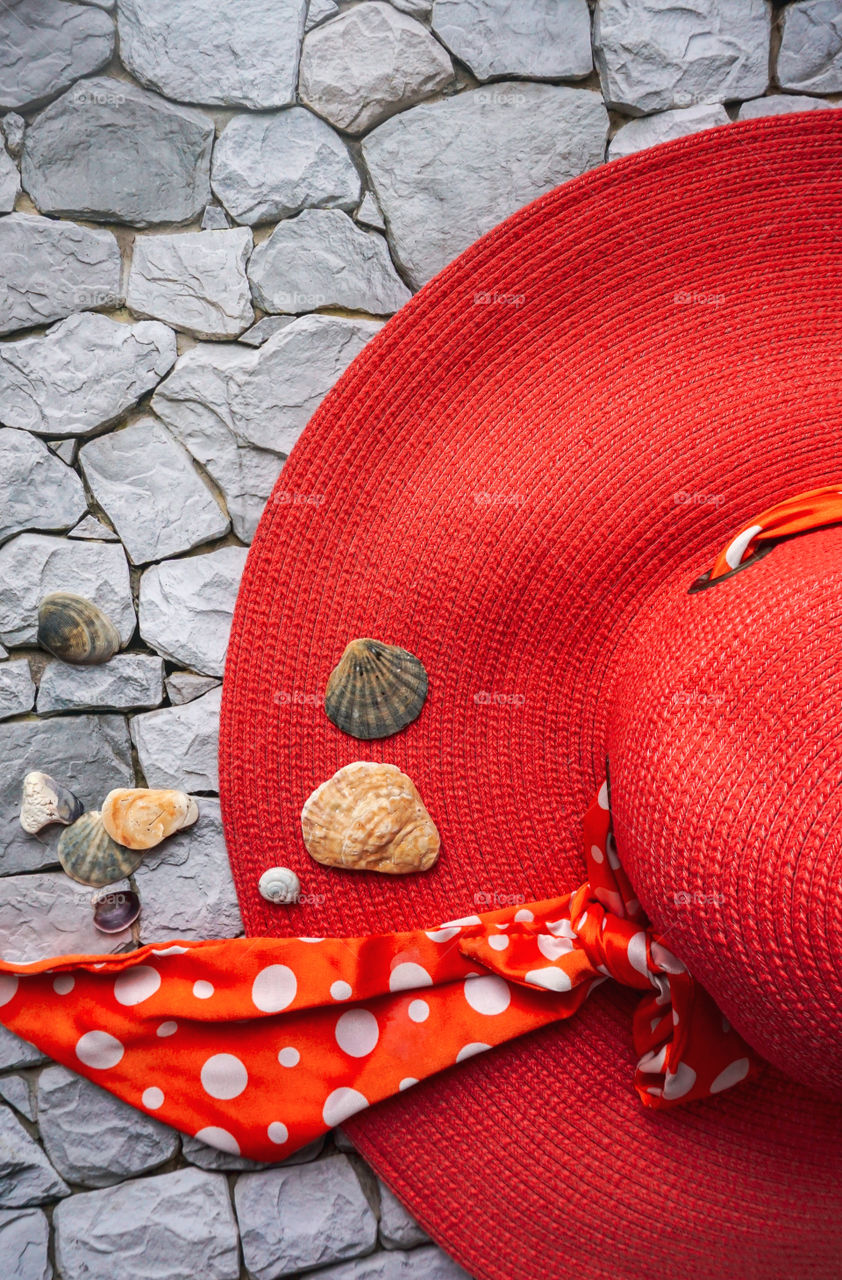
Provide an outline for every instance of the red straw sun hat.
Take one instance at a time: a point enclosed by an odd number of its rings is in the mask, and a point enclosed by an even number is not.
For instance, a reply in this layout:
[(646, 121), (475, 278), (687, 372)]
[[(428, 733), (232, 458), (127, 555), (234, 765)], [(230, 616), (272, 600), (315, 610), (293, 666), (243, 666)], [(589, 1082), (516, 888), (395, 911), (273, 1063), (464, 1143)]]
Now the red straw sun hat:
[[(842, 530), (807, 533), (699, 591), (687, 591), (753, 516), (797, 492), (842, 481), (842, 116), (823, 114), (736, 124), (617, 162), (553, 191), (484, 237), (425, 288), (368, 347), (316, 414), (284, 471), (251, 550), (234, 620), (223, 699), (221, 782), (227, 839), (248, 932), (354, 934), (404, 929), (567, 893), (583, 881), (582, 820), (609, 762), (617, 850), (650, 920), (767, 1065), (740, 1088), (668, 1111), (643, 1107), (632, 1087), (635, 994), (607, 981), (574, 1019), (498, 1047), (346, 1122), (354, 1142), (434, 1236), (475, 1275), (500, 1280), (643, 1277), (832, 1277), (842, 1274), (842, 985), (840, 745)], [(307, 795), (338, 768), (356, 759), (393, 762), (412, 778), (443, 837), (435, 868), (408, 878), (340, 872), (315, 865), (301, 845), (300, 812)], [(392, 739), (359, 744), (330, 724), (320, 703), (328, 676), (349, 639), (367, 635), (407, 648), (423, 660), (431, 687), (420, 719)], [(299, 871), (308, 901), (291, 911), (272, 908), (256, 892), (259, 873), (279, 862)]]
[[(551, 193), (494, 230), (431, 282), (371, 343), (317, 412), (284, 470), (248, 557), (230, 643), (221, 724), (221, 788), (229, 849), (249, 938), (206, 942), (162, 941), (129, 953), (0, 964), (0, 1021), (131, 1103), (229, 1151), (278, 1159), (338, 1122), (432, 1235), (479, 1280), (656, 1280), (673, 1271), (686, 1280), (837, 1280), (842, 1272), (842, 745), (842, 272), (842, 113), (828, 112), (735, 124), (620, 161)], [(302, 806), (334, 772), (357, 761), (356, 780), (398, 765), (414, 783), (442, 838), (439, 856), (427, 870), (402, 876), (319, 865), (303, 847)], [(327, 680), (350, 640), (368, 637), (409, 650), (425, 667), (428, 694), (418, 717), (393, 736), (363, 742), (339, 730), (324, 711)], [(305, 888), (298, 905), (274, 907), (257, 893), (259, 876), (278, 864), (295, 869)]]

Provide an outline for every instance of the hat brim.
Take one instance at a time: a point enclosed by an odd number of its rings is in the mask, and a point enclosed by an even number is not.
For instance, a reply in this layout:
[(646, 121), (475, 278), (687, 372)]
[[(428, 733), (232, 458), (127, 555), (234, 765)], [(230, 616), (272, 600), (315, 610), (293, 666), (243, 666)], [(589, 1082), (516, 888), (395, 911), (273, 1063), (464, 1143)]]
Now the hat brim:
[[(246, 927), (253, 934), (359, 934), (426, 924), (572, 890), (582, 881), (581, 818), (602, 773), (613, 650), (643, 598), (672, 571), (697, 576), (750, 515), (802, 489), (842, 480), (842, 115), (830, 112), (748, 122), (692, 137), (602, 168), (548, 194), (485, 236), (428, 285), (367, 347), (316, 413), (284, 469), (251, 548), (235, 613), (223, 692), (220, 781), (226, 836)], [(574, 1021), (480, 1056), (346, 1123), (355, 1142), (430, 1233), (477, 1278), (518, 1280), (569, 1274), (583, 1280), (660, 1277), (668, 1267), (689, 1280), (725, 1277), (837, 1277), (842, 1269), (842, 1109), (768, 1069), (759, 1081), (716, 1099), (663, 1113), (642, 1108), (632, 1087), (631, 995), (604, 985)], [(410, 878), (330, 870), (313, 863), (303, 847), (298, 816), (308, 794), (338, 768), (358, 758), (396, 763), (414, 780), (443, 837), (435, 868)], [(330, 724), (320, 704), (327, 678), (348, 640), (367, 635), (408, 648), (426, 664), (431, 692), (419, 719), (394, 739), (357, 743)], [(256, 892), (259, 873), (275, 863), (296, 868), (305, 894), (299, 908), (273, 909)]]

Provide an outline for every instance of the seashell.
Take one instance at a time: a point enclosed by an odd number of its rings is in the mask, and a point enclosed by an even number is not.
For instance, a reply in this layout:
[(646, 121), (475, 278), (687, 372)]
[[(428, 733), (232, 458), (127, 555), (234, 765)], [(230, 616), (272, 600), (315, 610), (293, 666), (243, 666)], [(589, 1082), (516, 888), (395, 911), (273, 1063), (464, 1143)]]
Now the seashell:
[(101, 816), (103, 826), (112, 840), (129, 849), (146, 851), (156, 846), (169, 836), (195, 823), (198, 817), (198, 807), (195, 800), (181, 790), (139, 789), (115, 789), (109, 792), (102, 805)]
[(325, 710), (330, 720), (341, 730), (359, 739), (368, 740), (388, 737), (400, 731), (417, 718), (425, 702), (428, 688), (427, 674), (421, 661), (407, 650), (366, 637), (350, 642), (328, 680), (325, 696)]
[(342, 768), (313, 792), (304, 805), (301, 818), (304, 841), (310, 855), (324, 865), (350, 869), (371, 870), (393, 875), (428, 870), (436, 860), (440, 845), (439, 835), (412, 781), (394, 765), (369, 762), (355, 762)]
[(100, 931), (107, 934), (119, 933), (130, 927), (140, 914), (140, 898), (133, 890), (118, 890), (100, 895), (94, 903), (94, 925)]
[(301, 887), (297, 874), (289, 868), (281, 867), (272, 867), (262, 874), (258, 883), (259, 892), (266, 900), (278, 904), (290, 904), (298, 901)]
[(83, 597), (71, 593), (59, 592), (45, 596), (39, 604), (37, 638), (40, 646), (65, 662), (83, 665), (101, 664), (109, 660), (121, 648), (121, 639), (113, 623), (96, 605)]
[(84, 804), (72, 792), (46, 773), (34, 771), (27, 774), (23, 780), (20, 819), (21, 826), (28, 834), (35, 834), (51, 823), (72, 824), (84, 811)]
[(95, 886), (107, 885), (130, 875), (142, 861), (142, 854), (134, 852), (113, 841), (104, 828), (99, 811), (88, 811), (62, 832), (57, 848), (58, 858), (65, 872), (72, 878), (80, 883)]

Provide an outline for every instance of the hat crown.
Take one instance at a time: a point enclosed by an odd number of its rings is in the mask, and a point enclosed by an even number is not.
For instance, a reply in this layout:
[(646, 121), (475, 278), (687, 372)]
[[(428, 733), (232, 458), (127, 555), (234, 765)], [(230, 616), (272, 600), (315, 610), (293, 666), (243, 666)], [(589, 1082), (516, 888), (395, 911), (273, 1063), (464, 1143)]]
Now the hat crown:
[(834, 526), (802, 534), (700, 591), (689, 591), (697, 575), (685, 572), (666, 584), (644, 607), (618, 655), (608, 739), (612, 816), (619, 855), (653, 924), (746, 1040), (768, 1060), (809, 1085), (837, 1095), (842, 1079), (842, 667), (842, 528)]

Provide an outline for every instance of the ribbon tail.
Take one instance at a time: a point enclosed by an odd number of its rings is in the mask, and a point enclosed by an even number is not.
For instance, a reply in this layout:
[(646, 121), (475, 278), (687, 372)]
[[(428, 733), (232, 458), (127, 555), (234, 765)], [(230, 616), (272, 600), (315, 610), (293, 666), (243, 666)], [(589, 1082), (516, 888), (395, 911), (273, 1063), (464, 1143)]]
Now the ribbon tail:
[(644, 1105), (658, 1110), (716, 1095), (755, 1077), (761, 1069), (760, 1060), (722, 1014), (707, 992), (683, 972), (660, 975), (660, 989), (642, 998), (635, 1015), (633, 1029), (635, 1048), (640, 1055), (635, 1074), (635, 1087)]
[[(570, 1015), (554, 993), (517, 986), (484, 969), (459, 950), (458, 938), (472, 930), (474, 917), (465, 925), (361, 939), (237, 939), (197, 943), (178, 941), (148, 946), (130, 954), (61, 957), (28, 965), (0, 962), (0, 1022), (58, 1061), (148, 1114), (222, 1149), (265, 1161), (280, 1161), (357, 1112), (471, 1056)], [(494, 913), (481, 924), (489, 930), (512, 919), (511, 911)]]

